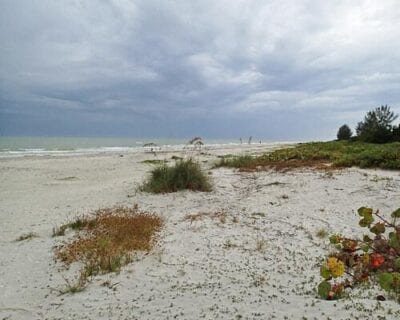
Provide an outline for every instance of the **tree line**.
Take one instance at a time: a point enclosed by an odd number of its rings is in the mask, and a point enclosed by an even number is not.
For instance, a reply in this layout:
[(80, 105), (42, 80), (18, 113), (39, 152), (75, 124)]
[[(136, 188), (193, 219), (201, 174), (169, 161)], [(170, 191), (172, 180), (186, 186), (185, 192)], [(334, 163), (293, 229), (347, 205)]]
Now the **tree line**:
[(365, 115), (364, 120), (359, 122), (356, 127), (356, 136), (353, 136), (353, 132), (347, 124), (342, 125), (337, 132), (337, 140), (354, 140), (371, 143), (384, 143), (400, 141), (400, 124), (394, 126), (393, 123), (399, 116), (392, 111), (391, 111), (389, 106), (385, 105), (384, 107), (383, 105), (370, 111)]

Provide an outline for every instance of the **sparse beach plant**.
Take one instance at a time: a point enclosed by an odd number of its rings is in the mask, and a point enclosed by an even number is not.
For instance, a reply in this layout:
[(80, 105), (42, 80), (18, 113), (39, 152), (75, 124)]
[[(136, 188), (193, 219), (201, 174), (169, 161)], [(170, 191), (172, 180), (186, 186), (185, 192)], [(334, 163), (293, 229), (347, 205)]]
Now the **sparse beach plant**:
[(66, 231), (69, 229), (74, 230), (80, 230), (89, 225), (95, 223), (87, 216), (81, 215), (72, 221), (53, 228), (52, 236), (55, 237), (60, 236), (64, 236)]
[(23, 234), (16, 239), (15, 241), (19, 242), (20, 241), (30, 240), (34, 238), (39, 237), (39, 235), (38, 234), (33, 232), (28, 232), (30, 233)]
[(316, 232), (317, 237), (322, 239), (327, 237), (328, 236), (328, 232), (324, 229), (323, 228), (319, 230), (318, 230), (317, 234)]
[(191, 159), (187, 160), (180, 160), (175, 163), (174, 166), (161, 165), (153, 169), (150, 173), (150, 177), (140, 188), (141, 191), (153, 193), (164, 193), (175, 192), (186, 189), (194, 191), (211, 191), (211, 184), (207, 175), (203, 173), (199, 164)]
[(97, 210), (93, 215), (80, 217), (80, 222), (64, 224), (63, 229), (71, 228), (77, 231), (70, 242), (63, 243), (55, 248), (55, 253), (56, 259), (68, 266), (75, 262), (79, 262), (83, 264), (83, 268), (81, 270), (79, 284), (85, 284), (87, 278), (99, 273), (118, 272), (122, 266), (131, 261), (131, 254), (135, 251), (147, 251), (151, 250), (155, 242), (156, 233), (161, 229), (163, 222), (159, 216), (150, 213), (139, 211), (138, 206), (132, 208), (124, 207), (109, 208)]
[(141, 162), (141, 163), (148, 164), (157, 165), (161, 164), (166, 163), (166, 160), (152, 159), (154, 160), (147, 159), (142, 161)]
[[(346, 288), (352, 288), (363, 283), (371, 282), (376, 283), (390, 295), (394, 297), (400, 302), (400, 223), (398, 222), (400, 217), (400, 208), (391, 213), (391, 218), (390, 220), (385, 217), (378, 211), (365, 207), (358, 208), (358, 213), (361, 218), (359, 224), (362, 228), (366, 228), (370, 231), (368, 235), (364, 235), (362, 239), (355, 239), (336, 234), (330, 237), (331, 244), (335, 245), (337, 251), (329, 256), (325, 261), (320, 268), (320, 275), (324, 280), (318, 285), (318, 293), (322, 298), (330, 300), (337, 299), (342, 297)], [(373, 238), (370, 234), (374, 234)]]

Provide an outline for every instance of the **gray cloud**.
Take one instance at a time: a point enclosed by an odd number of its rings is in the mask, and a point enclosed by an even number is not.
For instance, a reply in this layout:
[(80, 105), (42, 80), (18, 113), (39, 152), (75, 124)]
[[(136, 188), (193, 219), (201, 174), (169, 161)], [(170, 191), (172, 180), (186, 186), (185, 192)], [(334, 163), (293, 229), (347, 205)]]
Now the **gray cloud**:
[(334, 1), (326, 2), (305, 0), (269, 1), (159, 1), (143, 0), (95, 1), (5, 0), (0, 3), (0, 39), (3, 47), (0, 56), (0, 134), (31, 134), (173, 136), (237, 137), (251, 135), (269, 139), (318, 139), (333, 138), (338, 127), (345, 122), (354, 126), (370, 108), (383, 104), (390, 104), (395, 112), (400, 112), (400, 10), (397, 1)]

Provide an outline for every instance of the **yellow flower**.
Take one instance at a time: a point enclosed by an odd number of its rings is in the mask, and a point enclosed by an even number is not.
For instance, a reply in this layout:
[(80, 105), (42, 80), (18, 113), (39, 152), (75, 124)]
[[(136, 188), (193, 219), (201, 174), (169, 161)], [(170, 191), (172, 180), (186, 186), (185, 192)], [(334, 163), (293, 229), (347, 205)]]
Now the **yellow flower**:
[(340, 277), (340, 276), (344, 274), (345, 268), (345, 266), (343, 262), (335, 257), (331, 257), (327, 259), (327, 261), (326, 265), (329, 270), (334, 278)]
[(363, 264), (368, 266), (370, 262), (370, 258), (369, 254), (365, 253), (367, 254), (363, 254), (362, 257), (362, 262)]

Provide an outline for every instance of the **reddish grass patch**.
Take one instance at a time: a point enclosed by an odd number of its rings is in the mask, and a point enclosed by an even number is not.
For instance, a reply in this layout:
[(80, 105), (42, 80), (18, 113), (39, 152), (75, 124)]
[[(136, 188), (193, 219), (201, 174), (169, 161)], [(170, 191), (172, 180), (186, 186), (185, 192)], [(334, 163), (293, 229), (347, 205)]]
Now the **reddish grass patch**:
[(97, 210), (93, 215), (80, 217), (79, 228), (71, 242), (65, 243), (57, 247), (55, 251), (56, 258), (68, 266), (74, 262), (81, 262), (85, 265), (80, 276), (85, 278), (94, 274), (119, 271), (122, 266), (130, 262), (130, 257), (133, 251), (149, 251), (153, 247), (156, 237), (156, 233), (161, 229), (163, 222), (160, 217), (146, 212), (141, 212), (136, 205), (134, 208), (123, 207), (109, 208)]

